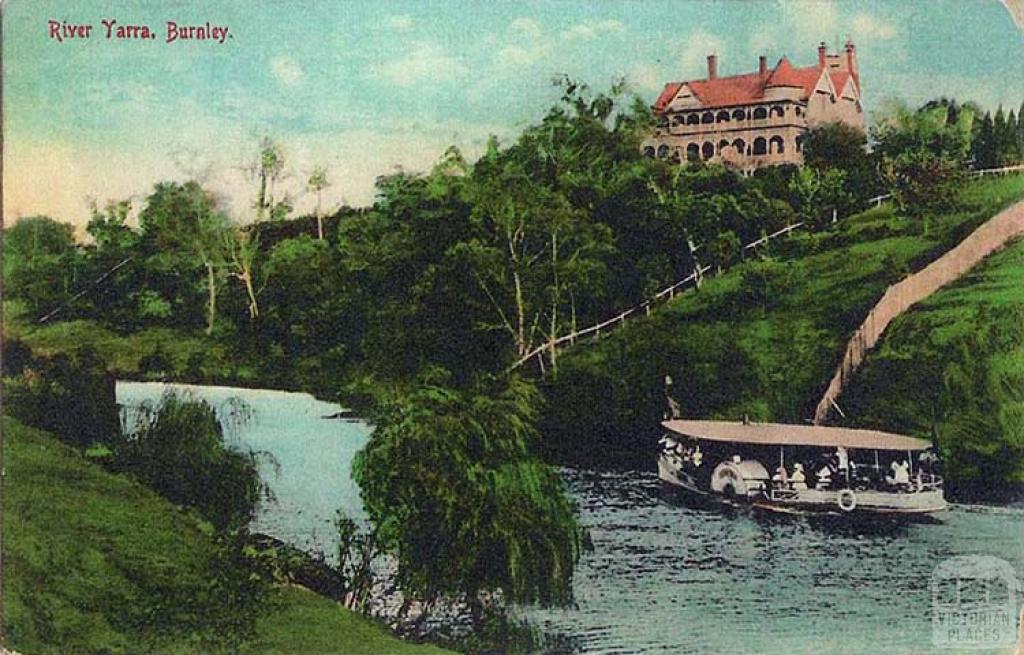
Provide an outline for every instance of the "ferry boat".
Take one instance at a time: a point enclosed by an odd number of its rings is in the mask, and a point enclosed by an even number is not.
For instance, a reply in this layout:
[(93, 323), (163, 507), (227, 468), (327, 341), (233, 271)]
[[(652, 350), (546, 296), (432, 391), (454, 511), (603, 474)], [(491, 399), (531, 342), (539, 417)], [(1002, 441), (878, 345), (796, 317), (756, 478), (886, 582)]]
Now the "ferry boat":
[(734, 504), (746, 504), (770, 511), (787, 513), (874, 514), (927, 514), (946, 510), (942, 478), (934, 472), (935, 456), (928, 441), (879, 431), (808, 425), (683, 420), (675, 419), (662, 422), (665, 429), (658, 462), (659, 477), (663, 482), (692, 493)]

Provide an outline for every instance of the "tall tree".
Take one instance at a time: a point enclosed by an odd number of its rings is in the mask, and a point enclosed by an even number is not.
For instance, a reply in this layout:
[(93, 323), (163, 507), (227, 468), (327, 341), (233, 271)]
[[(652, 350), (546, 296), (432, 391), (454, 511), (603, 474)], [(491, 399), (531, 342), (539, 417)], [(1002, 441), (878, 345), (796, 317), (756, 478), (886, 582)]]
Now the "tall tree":
[(307, 181), (307, 188), (316, 194), (317, 202), (315, 211), (316, 215), (318, 240), (324, 240), (322, 205), (322, 196), (323, 192), (329, 185), (326, 169), (321, 165), (314, 166), (314, 168)]

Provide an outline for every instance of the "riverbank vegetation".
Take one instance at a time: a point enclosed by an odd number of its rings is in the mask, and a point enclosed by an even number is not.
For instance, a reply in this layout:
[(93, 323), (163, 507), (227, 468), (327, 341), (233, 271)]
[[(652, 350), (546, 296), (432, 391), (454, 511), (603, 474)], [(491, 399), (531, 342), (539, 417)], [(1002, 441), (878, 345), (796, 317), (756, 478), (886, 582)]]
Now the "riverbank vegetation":
[[(877, 123), (870, 152), (863, 133), (828, 125), (807, 135), (807, 166), (769, 168), (747, 177), (716, 163), (696, 162), (684, 167), (642, 156), (638, 143), (654, 123), (649, 109), (617, 88), (599, 94), (570, 79), (559, 79), (562, 98), (541, 120), (505, 145), (493, 138), (475, 163), (450, 147), (426, 173), (400, 171), (378, 178), (374, 206), (289, 219), (293, 199), (276, 195), (275, 184), (290, 166), (283, 144), (261, 140), (245, 179), (253, 191), (252, 211), (235, 217), (197, 180), (158, 183), (135, 214), (129, 200), (93, 207), (86, 244), (76, 242), (69, 227), (47, 217), (23, 218), (5, 230), (5, 336), (41, 357), (62, 357), (83, 346), (108, 370), (128, 378), (244, 384), (303, 390), (356, 407), (377, 426), (355, 469), (371, 521), (365, 538), (372, 551), (397, 558), (400, 591), (425, 606), (444, 596), (466, 604), (478, 629), (497, 602), (565, 605), (572, 602), (572, 572), (585, 539), (557, 474), (541, 457), (647, 455), (663, 406), (663, 376), (676, 379), (674, 394), (688, 416), (802, 421), (834, 366), (843, 341), (885, 286), (940, 254), (1005, 205), (1024, 196), (1022, 178), (970, 181), (964, 175), (980, 129), (975, 109), (944, 100), (914, 111), (898, 108)], [(633, 305), (704, 265), (719, 273), (664, 308), (605, 339), (564, 351), (552, 348), (513, 372), (513, 364), (543, 345)], [(159, 429), (145, 454), (121, 450), (126, 469), (169, 495), (191, 492), (161, 471)], [(799, 221), (807, 231), (753, 251), (744, 245)], [(50, 427), (82, 450), (97, 436)], [(307, 184), (313, 194), (335, 183), (318, 167)], [(891, 193), (895, 203), (861, 213), (873, 195)], [(31, 389), (33, 367), (16, 372), (9, 384)], [(216, 520), (221, 527), (236, 527), (239, 515), (229, 512)], [(185, 421), (190, 430), (207, 421), (199, 410)], [(231, 491), (249, 499), (250, 484)]]
[(23, 653), (218, 653), (320, 653), (324, 654), (441, 653), (441, 649), (400, 642), (378, 626), (328, 600), (296, 587), (274, 587), (252, 579), (252, 568), (239, 559), (233, 546), (218, 538), (212, 527), (192, 512), (183, 511), (129, 477), (108, 472), (52, 436), (8, 418), (3, 419), (5, 480), (4, 492), (4, 645)]

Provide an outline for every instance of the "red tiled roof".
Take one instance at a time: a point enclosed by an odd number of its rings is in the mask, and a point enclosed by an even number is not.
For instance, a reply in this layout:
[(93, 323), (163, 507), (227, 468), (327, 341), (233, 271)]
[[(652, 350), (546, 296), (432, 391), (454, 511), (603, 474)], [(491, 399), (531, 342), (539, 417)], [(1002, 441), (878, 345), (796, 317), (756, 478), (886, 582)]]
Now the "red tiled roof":
[(682, 83), (667, 83), (656, 101), (654, 107), (656, 111), (660, 111), (664, 109), (671, 100), (675, 97), (682, 85)]
[[(693, 80), (684, 83), (678, 82), (666, 84), (654, 105), (654, 111), (663, 112), (685, 83), (700, 101), (703, 108), (713, 108), (754, 103), (763, 99), (766, 88), (777, 87), (794, 87), (802, 90), (801, 99), (806, 100), (812, 95), (823, 70), (817, 66), (794, 68), (785, 56), (763, 78), (758, 72), (721, 78)], [(830, 71), (830, 76), (837, 92), (841, 92), (851, 74), (845, 71)], [(854, 75), (855, 85), (857, 81)]]
[(690, 81), (689, 86), (697, 97), (705, 107), (713, 107), (742, 104), (754, 102), (763, 96), (764, 81), (758, 73), (753, 73), (709, 80)]

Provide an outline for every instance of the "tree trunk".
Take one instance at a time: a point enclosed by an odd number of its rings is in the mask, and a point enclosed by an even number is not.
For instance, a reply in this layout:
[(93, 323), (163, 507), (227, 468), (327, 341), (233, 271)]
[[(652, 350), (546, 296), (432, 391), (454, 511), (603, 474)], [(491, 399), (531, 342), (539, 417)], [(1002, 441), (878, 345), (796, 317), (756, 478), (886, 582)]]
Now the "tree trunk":
[(321, 212), (322, 202), (322, 193), (319, 189), (317, 192), (317, 210), (316, 210), (318, 234), (318, 240), (323, 240), (324, 238), (322, 210)]
[(515, 294), (517, 310), (517, 346), (519, 357), (524, 356), (527, 352), (527, 346), (525, 336), (525, 311), (521, 280), (518, 272), (513, 273), (515, 289)]
[(216, 311), (216, 281), (214, 269), (212, 262), (206, 262), (209, 298), (208, 305), (208, 319), (206, 331), (207, 336), (213, 333)]
[(256, 297), (253, 285), (251, 272), (249, 269), (245, 269), (238, 277), (240, 278), (245, 286), (249, 301), (249, 311), (251, 320), (259, 317), (259, 311)]

